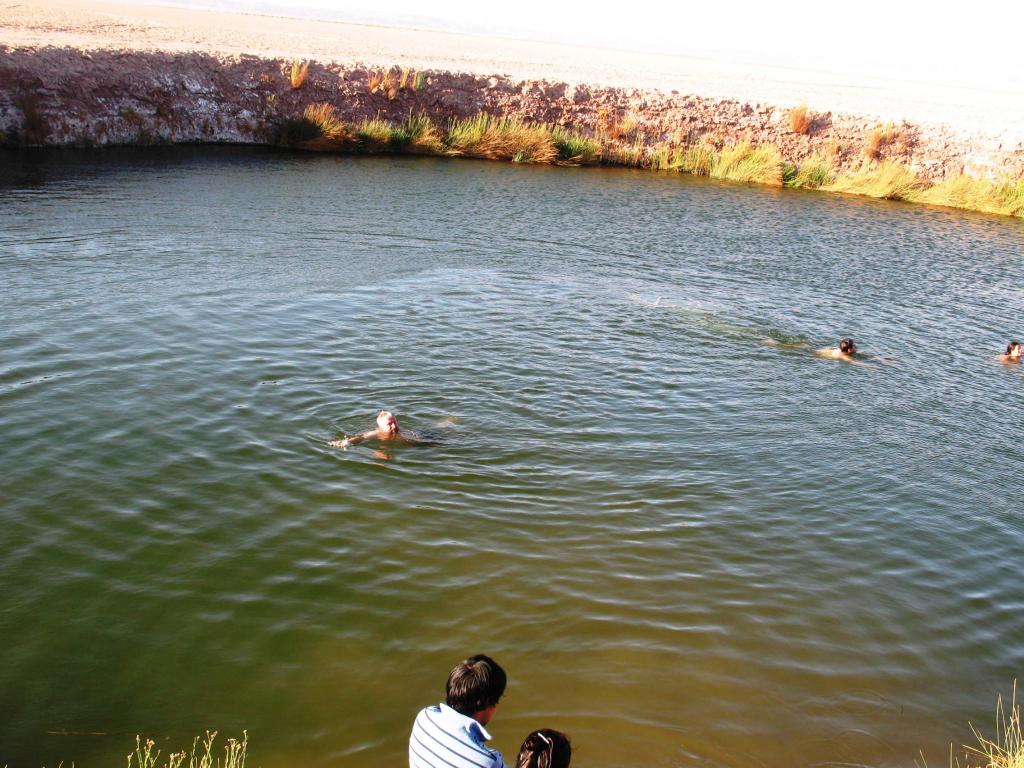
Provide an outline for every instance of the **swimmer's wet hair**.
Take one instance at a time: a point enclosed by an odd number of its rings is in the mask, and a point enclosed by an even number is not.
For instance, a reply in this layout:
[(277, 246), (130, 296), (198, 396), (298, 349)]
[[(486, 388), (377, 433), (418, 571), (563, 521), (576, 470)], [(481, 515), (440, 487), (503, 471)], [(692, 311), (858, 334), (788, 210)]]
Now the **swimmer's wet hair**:
[(514, 768), (568, 768), (571, 760), (571, 743), (567, 735), (559, 731), (551, 729), (541, 729), (528, 734), (522, 745)]
[(1019, 341), (1011, 341), (1008, 345), (1006, 349), (1006, 354), (1009, 355), (1015, 347), (1020, 347), (1021, 345)]
[(483, 654), (470, 657), (457, 665), (451, 671), (446, 686), (446, 704), (465, 716), (471, 716), (498, 703), (504, 692), (507, 682), (506, 672), (492, 659)]
[(844, 338), (839, 343), (839, 350), (844, 354), (848, 354), (855, 348), (855, 344), (853, 338)]

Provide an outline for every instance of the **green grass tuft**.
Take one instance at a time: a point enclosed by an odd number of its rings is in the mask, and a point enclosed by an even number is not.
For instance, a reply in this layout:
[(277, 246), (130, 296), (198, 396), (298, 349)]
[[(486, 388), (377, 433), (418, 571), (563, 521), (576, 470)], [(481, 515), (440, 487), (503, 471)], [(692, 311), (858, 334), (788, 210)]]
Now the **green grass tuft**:
[(606, 165), (621, 166), (637, 168), (643, 166), (645, 162), (645, 146), (642, 139), (637, 136), (631, 143), (623, 144), (608, 142), (602, 142), (600, 162)]
[(682, 154), (679, 168), (681, 172), (697, 175), (710, 176), (717, 160), (717, 153), (714, 147), (708, 143), (704, 141), (686, 147)]
[(748, 142), (744, 141), (723, 149), (712, 165), (709, 175), (713, 178), (742, 182), (781, 186), (783, 179), (783, 162), (779, 151), (774, 145), (763, 145), (755, 148)]
[(558, 159), (559, 154), (549, 130), (543, 126), (529, 125), (517, 118), (496, 118), (483, 114), (464, 120), (451, 120), (445, 142), (449, 155), (508, 160), (517, 162), (538, 163), (551, 163)]
[(422, 114), (414, 116), (410, 115), (398, 128), (401, 145), (408, 152), (419, 154), (441, 154), (444, 150), (444, 145), (440, 133), (432, 121), (426, 115)]
[(558, 152), (558, 161), (563, 164), (580, 165), (588, 165), (596, 163), (601, 157), (601, 144), (594, 139), (557, 127), (551, 130), (553, 144)]
[(1011, 180), (993, 181), (975, 178), (961, 174), (913, 194), (910, 199), (915, 202), (972, 210), (1002, 215), (1024, 217), (1024, 180)]
[(892, 200), (907, 200), (923, 189), (924, 185), (908, 167), (891, 161), (884, 161), (877, 163), (865, 161), (858, 170), (840, 174), (830, 183), (821, 187), (825, 190)]
[(378, 118), (366, 119), (355, 126), (354, 133), (359, 149), (370, 152), (378, 152), (388, 149), (401, 149), (403, 145), (401, 133), (392, 123)]
[(791, 167), (791, 171), (785, 180), (785, 185), (794, 188), (819, 189), (829, 184), (834, 180), (835, 172), (833, 167), (826, 157), (818, 154), (813, 154), (795, 167)]

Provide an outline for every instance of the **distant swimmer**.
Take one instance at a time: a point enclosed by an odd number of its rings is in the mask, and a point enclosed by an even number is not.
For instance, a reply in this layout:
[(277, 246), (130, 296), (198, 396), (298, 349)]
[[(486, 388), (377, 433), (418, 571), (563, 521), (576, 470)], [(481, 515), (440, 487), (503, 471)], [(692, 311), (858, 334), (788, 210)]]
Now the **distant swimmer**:
[(854, 340), (851, 338), (841, 339), (837, 347), (816, 350), (817, 355), (825, 358), (834, 359), (859, 365), (865, 364), (856, 359), (857, 349)]
[(381, 410), (376, 419), (377, 428), (361, 434), (339, 440), (334, 440), (329, 443), (330, 447), (343, 448), (360, 443), (366, 440), (375, 438), (382, 441), (390, 441), (399, 440), (404, 437), (400, 429), (396, 417), (389, 411)]
[(1022, 344), (1018, 341), (1011, 341), (1007, 346), (1005, 354), (999, 355), (995, 359), (1005, 362), (1021, 362), (1022, 358)]

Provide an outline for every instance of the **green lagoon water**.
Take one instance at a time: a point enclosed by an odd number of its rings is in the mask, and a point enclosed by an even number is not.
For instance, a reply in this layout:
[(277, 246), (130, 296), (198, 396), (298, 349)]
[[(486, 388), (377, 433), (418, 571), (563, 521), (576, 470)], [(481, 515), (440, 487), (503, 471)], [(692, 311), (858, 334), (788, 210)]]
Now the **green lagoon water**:
[[(176, 750), (207, 728), (250, 737), (250, 766), (365, 768), (404, 764), (409, 726), (418, 708), (441, 699), (448, 668), (470, 653), (489, 652), (507, 668), (511, 683), (490, 730), (509, 759), (528, 730), (546, 725), (570, 732), (577, 766), (878, 766), (947, 765), (949, 743), (970, 740), (968, 721), (990, 728), (996, 699), (1024, 669), (1022, 369), (993, 361), (1011, 336), (1023, 337), (1024, 222), (836, 196), (779, 191), (637, 172), (546, 168), (423, 159), (353, 159), (239, 150), (0, 154), (0, 766), (121, 766), (138, 733)], [(330, 449), (328, 440), (369, 428), (378, 408), (443, 439), (436, 447)], [(859, 369), (757, 339), (825, 347), (844, 335), (887, 363)]]

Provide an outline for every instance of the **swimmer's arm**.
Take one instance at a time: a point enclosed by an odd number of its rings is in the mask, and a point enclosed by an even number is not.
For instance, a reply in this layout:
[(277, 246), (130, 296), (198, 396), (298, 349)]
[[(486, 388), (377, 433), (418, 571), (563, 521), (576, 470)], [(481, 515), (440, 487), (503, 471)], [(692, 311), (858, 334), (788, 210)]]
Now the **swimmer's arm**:
[(378, 430), (371, 430), (360, 435), (356, 435), (351, 437), (347, 437), (341, 440), (334, 440), (329, 443), (329, 447), (342, 448), (347, 448), (348, 446), (355, 445), (373, 437), (377, 436)]

